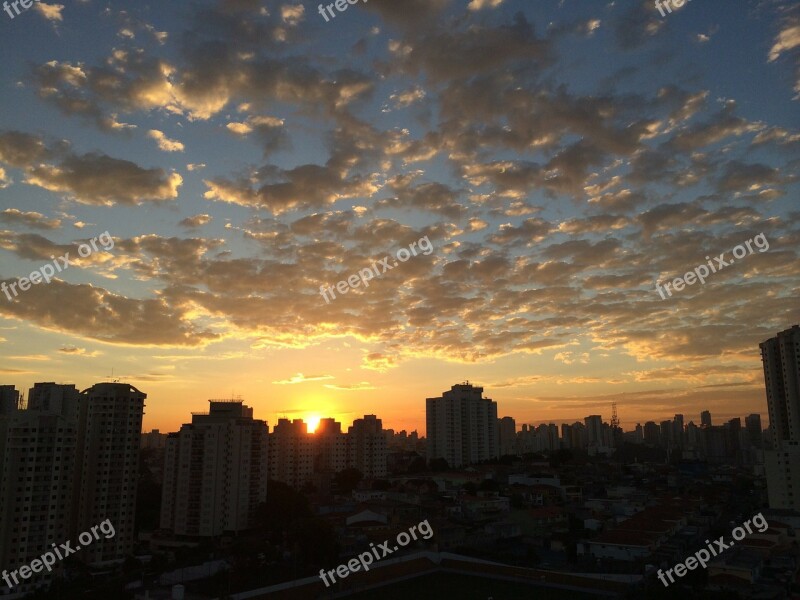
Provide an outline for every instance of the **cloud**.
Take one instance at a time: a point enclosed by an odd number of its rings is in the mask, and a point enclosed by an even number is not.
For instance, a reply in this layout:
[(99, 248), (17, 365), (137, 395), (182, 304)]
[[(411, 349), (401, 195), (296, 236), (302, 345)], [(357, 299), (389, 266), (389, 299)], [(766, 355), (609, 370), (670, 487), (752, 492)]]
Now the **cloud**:
[(17, 209), (9, 208), (0, 212), (0, 221), (12, 224), (20, 224), (31, 228), (47, 230), (57, 229), (61, 227), (62, 223), (61, 219), (49, 219), (40, 213), (32, 211), (23, 212)]
[(281, 5), (281, 17), (284, 23), (291, 26), (294, 26), (298, 24), (304, 19), (305, 9), (304, 5), (300, 4), (296, 5)]
[(49, 152), (43, 140), (36, 136), (18, 131), (6, 131), (0, 133), (0, 161), (4, 162), (14, 167), (24, 167), (29, 166), (47, 156)]
[(786, 18), (782, 25), (782, 28), (776, 37), (773, 45), (770, 50), (768, 60), (772, 62), (778, 59), (782, 54), (787, 53), (799, 47), (800, 47), (800, 18), (795, 16), (791, 16)]
[(794, 100), (800, 99), (800, 11), (795, 5), (794, 10), (785, 15), (781, 23), (781, 28), (774, 41), (773, 45), (770, 50), (768, 58), (769, 62), (777, 61), (783, 54), (789, 54), (792, 58), (794, 64), (795, 78), (794, 90), (796, 94)]
[(477, 11), (489, 8), (496, 8), (502, 4), (503, 0), (471, 0), (467, 7), (471, 11)]
[(208, 189), (203, 196), (208, 199), (270, 210), (274, 215), (293, 210), (325, 207), (340, 200), (371, 196), (378, 190), (372, 179), (360, 176), (349, 178), (342, 172), (328, 167), (310, 164), (305, 164), (286, 170), (277, 168), (265, 169), (255, 175), (266, 181), (258, 187), (253, 187), (250, 180), (218, 178), (204, 181)]
[(191, 228), (198, 228), (204, 226), (212, 221), (212, 217), (207, 214), (200, 214), (189, 217), (182, 219), (179, 224), (184, 227)]
[(306, 376), (301, 373), (297, 373), (297, 374), (286, 380), (281, 380), (273, 381), (272, 384), (283, 385), (290, 385), (315, 381), (329, 380), (335, 377), (328, 375), (318, 375)]
[(96, 357), (100, 355), (100, 351), (89, 351), (85, 348), (74, 346), (63, 346), (58, 349), (58, 352), (69, 355), (78, 356)]
[(60, 4), (49, 4), (38, 1), (34, 5), (34, 9), (43, 17), (47, 20), (52, 21), (63, 21), (63, 17), (62, 12), (65, 7)]
[[(73, 285), (54, 279), (47, 285), (37, 285), (24, 292), (24, 297), (12, 303), (0, 303), (0, 315), (6, 318), (22, 320), (46, 330), (81, 336), (97, 341), (121, 345), (142, 346), (178, 346), (197, 347), (220, 338), (218, 334), (190, 322), (187, 306), (183, 307), (170, 306), (165, 299), (150, 299), (138, 300), (115, 294), (101, 288), (85, 284)], [(63, 310), (68, 305), (71, 309)]]
[(343, 391), (362, 391), (373, 390), (378, 389), (368, 382), (360, 382), (354, 384), (346, 385), (328, 384), (324, 384), (325, 388)]
[(231, 122), (226, 124), (226, 128), (232, 133), (239, 136), (244, 137), (254, 133), (257, 138), (262, 144), (263, 152), (265, 157), (278, 150), (283, 149), (288, 147), (288, 137), (284, 128), (284, 120), (278, 118), (267, 116), (249, 116), (245, 122)]
[(57, 165), (42, 165), (30, 168), (27, 173), (26, 182), (54, 192), (66, 193), (82, 204), (111, 206), (116, 203), (134, 205), (150, 201), (165, 201), (175, 199), (183, 180), (178, 173), (166, 173), (163, 169), (157, 168), (145, 169), (130, 161), (117, 159), (97, 152), (81, 155), (71, 155)]
[(149, 131), (147, 135), (152, 139), (156, 140), (159, 149), (165, 152), (183, 152), (185, 148), (183, 143), (170, 139), (161, 131), (153, 129)]

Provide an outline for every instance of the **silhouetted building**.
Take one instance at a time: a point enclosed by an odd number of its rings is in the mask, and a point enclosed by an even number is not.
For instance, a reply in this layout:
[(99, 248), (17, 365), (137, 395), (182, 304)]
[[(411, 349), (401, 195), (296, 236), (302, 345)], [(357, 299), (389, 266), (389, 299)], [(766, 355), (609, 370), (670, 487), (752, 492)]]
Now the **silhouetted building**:
[(341, 424), (332, 418), (323, 418), (319, 422), (313, 435), (314, 443), (314, 457), (313, 468), (315, 472), (336, 473), (348, 468), (348, 436), (342, 432)]
[(765, 469), (767, 477), (769, 504), (771, 508), (800, 510), (800, 326), (796, 325), (786, 330), (760, 344), (764, 373), (773, 450), (765, 452)]
[(426, 398), (427, 446), (427, 459), (444, 458), (453, 468), (497, 457), (499, 453), (497, 434), (497, 404), (490, 399), (483, 398), (483, 388), (464, 383), (452, 386), (450, 390), (443, 393), (441, 398)]
[(308, 432), (306, 423), (301, 419), (289, 420), (281, 417), (269, 437), (269, 462), (271, 479), (285, 483), (295, 488), (299, 488), (311, 480), (314, 470), (314, 453), (315, 449), (314, 438)]
[(253, 410), (239, 401), (209, 400), (210, 408), (208, 413), (192, 413), (192, 424), (184, 424), (178, 432), (169, 435), (165, 447), (164, 480), (162, 493), (161, 526), (177, 535), (211, 537), (247, 529), (251, 526), (257, 506), (266, 500), (269, 473), (268, 454), (269, 441), (268, 427), (265, 421), (253, 419)]
[(655, 422), (651, 421), (647, 421), (644, 426), (643, 430), (644, 434), (644, 443), (650, 446), (657, 447), (660, 443), (660, 428)]
[(134, 521), (139, 468), (140, 439), (146, 395), (131, 385), (123, 383), (99, 383), (81, 392), (81, 399), (77, 463), (80, 474), (79, 502), (76, 532), (83, 532), (109, 518), (114, 527), (115, 536), (107, 538), (102, 536), (82, 551), (87, 562), (94, 563), (124, 558), (132, 553), (134, 542)]
[(499, 439), (500, 455), (511, 455), (516, 453), (516, 438), (517, 436), (515, 420), (509, 416), (499, 419), (498, 427)]
[(763, 449), (763, 440), (761, 420), (760, 414), (750, 414), (745, 419), (745, 428), (747, 432), (747, 437), (750, 444), (753, 448), (759, 449)]
[(161, 433), (159, 429), (154, 429), (149, 432), (141, 434), (141, 448), (146, 449), (162, 449), (166, 446), (167, 434), (165, 433)]
[(361, 419), (356, 419), (348, 430), (347, 450), (348, 454), (348, 463), (350, 467), (358, 469), (364, 477), (371, 478), (383, 477), (387, 475), (387, 449), (386, 440), (382, 427), (382, 420), (373, 415), (366, 415)]
[(6, 414), (10, 414), (18, 410), (20, 401), (20, 392), (12, 385), (0, 385), (0, 415)]
[[(9, 570), (15, 570), (39, 556), (52, 544), (75, 538), (76, 533), (74, 523), (79, 500), (76, 464), (78, 437), (78, 410), (80, 395), (75, 386), (59, 386), (47, 383), (37, 383), (28, 395), (33, 400), (26, 410), (17, 410), (0, 416), (0, 565)], [(42, 571), (15, 587), (13, 591), (24, 592), (47, 584), (50, 574)], [(50, 403), (41, 400), (48, 397), (61, 400)]]

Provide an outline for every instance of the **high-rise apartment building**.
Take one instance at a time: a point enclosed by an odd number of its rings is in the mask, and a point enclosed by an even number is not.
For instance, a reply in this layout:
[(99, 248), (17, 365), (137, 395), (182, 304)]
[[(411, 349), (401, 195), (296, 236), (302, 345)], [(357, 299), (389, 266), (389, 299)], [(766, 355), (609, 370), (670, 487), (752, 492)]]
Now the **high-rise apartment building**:
[(506, 416), (498, 420), (498, 433), (499, 451), (501, 456), (516, 454), (516, 446), (517, 436), (515, 420), (511, 417)]
[(761, 343), (760, 347), (763, 365), (773, 450), (765, 452), (765, 467), (770, 508), (776, 508), (800, 510), (800, 326), (794, 326)]
[(314, 440), (314, 448), (313, 469), (314, 473), (336, 473), (348, 468), (348, 436), (342, 432), (341, 424), (332, 418), (322, 418), (319, 422), (313, 434)]
[(452, 386), (450, 390), (443, 393), (442, 397), (426, 399), (427, 441), (427, 459), (444, 458), (452, 468), (498, 457), (499, 451), (497, 436), (497, 403), (483, 396), (483, 388), (473, 386), (467, 383)]
[(701, 418), (701, 427), (712, 427), (712, 420), (710, 411), (706, 410), (701, 412), (700, 416)]
[[(37, 383), (29, 395), (28, 410), (12, 410), (0, 415), (0, 565), (9, 570), (17, 569), (48, 550), (53, 542), (62, 542), (74, 537), (73, 521), (76, 504), (76, 450), (78, 438), (77, 408), (80, 396), (74, 386), (63, 386)], [(13, 589), (17, 592), (26, 592), (48, 583), (49, 573), (37, 573)], [(43, 396), (57, 398), (61, 401), (50, 404), (37, 401)]]
[(588, 444), (595, 447), (604, 445), (603, 434), (603, 423), (601, 415), (591, 415), (584, 418), (584, 422), (586, 429), (588, 441)]
[(166, 444), (167, 434), (161, 433), (159, 429), (153, 429), (149, 432), (143, 433), (141, 437), (141, 449), (152, 449), (156, 450), (165, 448)]
[(747, 434), (748, 443), (755, 449), (763, 449), (763, 435), (760, 414), (750, 414), (745, 419), (745, 427)]
[(299, 488), (312, 480), (314, 471), (314, 440), (313, 435), (308, 433), (307, 424), (301, 419), (289, 420), (281, 417), (269, 437), (269, 454), (270, 478), (287, 484), (295, 488)]
[(107, 539), (103, 536), (84, 549), (86, 562), (100, 562), (123, 558), (133, 550), (135, 506), (138, 479), (140, 440), (146, 395), (131, 385), (123, 383), (99, 383), (81, 392), (81, 399), (78, 446), (76, 458), (80, 481), (76, 532), (81, 533), (109, 518), (115, 529), (115, 535)]
[(265, 421), (253, 419), (253, 410), (239, 401), (209, 400), (210, 408), (208, 413), (193, 413), (191, 424), (184, 424), (179, 432), (168, 435), (165, 447), (164, 481), (162, 494), (161, 527), (179, 535), (209, 537), (248, 529), (252, 525), (256, 507), (265, 501), (269, 476), (268, 450), (269, 446), (268, 427)]
[(0, 415), (13, 413), (19, 408), (20, 398), (20, 392), (12, 385), (0, 385)]
[(385, 477), (387, 473), (387, 450), (386, 439), (382, 426), (382, 420), (373, 415), (366, 415), (361, 419), (356, 419), (348, 430), (348, 463), (350, 467), (357, 469), (367, 478)]
[(654, 421), (648, 421), (644, 424), (643, 431), (644, 444), (655, 447), (660, 445), (661, 437), (661, 432), (659, 427)]
[(673, 419), (672, 438), (675, 446), (682, 448), (684, 445), (685, 430), (684, 419), (684, 414), (676, 414)]

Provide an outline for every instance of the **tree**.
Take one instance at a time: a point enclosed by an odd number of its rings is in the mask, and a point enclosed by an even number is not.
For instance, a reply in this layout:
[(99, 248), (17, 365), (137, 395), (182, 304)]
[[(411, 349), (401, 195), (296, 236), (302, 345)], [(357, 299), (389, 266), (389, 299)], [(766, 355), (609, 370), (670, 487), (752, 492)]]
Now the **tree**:
[(358, 469), (352, 468), (348, 468), (341, 471), (334, 476), (334, 482), (337, 487), (339, 492), (343, 494), (350, 494), (356, 487), (363, 478), (363, 474)]
[(425, 459), (420, 456), (415, 457), (409, 465), (407, 470), (409, 474), (421, 473), (427, 470), (427, 465)]
[(569, 461), (573, 460), (574, 456), (570, 449), (560, 449), (550, 455), (550, 464), (551, 468), (557, 468), (562, 464)]
[(484, 479), (480, 484), (478, 488), (481, 491), (500, 492), (500, 486), (498, 482), (493, 479)]
[(283, 482), (269, 480), (267, 486), (268, 491), (266, 501), (259, 506), (256, 512), (256, 522), (267, 529), (280, 529), (288, 523), (301, 518), (313, 516), (306, 497)]
[(435, 458), (430, 461), (429, 466), (430, 470), (434, 472), (440, 472), (449, 470), (449, 465), (445, 458)]

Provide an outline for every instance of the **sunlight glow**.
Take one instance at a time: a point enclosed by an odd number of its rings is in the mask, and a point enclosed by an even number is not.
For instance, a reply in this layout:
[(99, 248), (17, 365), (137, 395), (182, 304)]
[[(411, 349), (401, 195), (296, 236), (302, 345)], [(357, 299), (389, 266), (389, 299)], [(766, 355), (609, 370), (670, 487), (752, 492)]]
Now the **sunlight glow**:
[(314, 414), (312, 415), (308, 415), (303, 419), (307, 424), (308, 432), (313, 433), (318, 426), (321, 418), (319, 415)]

